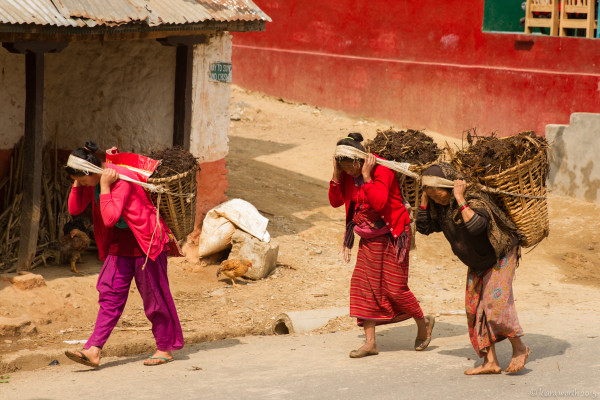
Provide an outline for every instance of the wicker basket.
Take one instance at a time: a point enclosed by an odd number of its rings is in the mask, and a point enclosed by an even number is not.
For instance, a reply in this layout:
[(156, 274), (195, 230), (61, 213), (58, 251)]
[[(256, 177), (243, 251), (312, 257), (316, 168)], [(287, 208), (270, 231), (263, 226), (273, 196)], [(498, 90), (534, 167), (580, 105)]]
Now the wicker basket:
[[(520, 244), (526, 248), (537, 244), (549, 235), (549, 223), (547, 201), (546, 197), (541, 199), (520, 197), (510, 195), (490, 193), (494, 200), (513, 222), (524, 237)], [(546, 186), (548, 154), (546, 149), (541, 149), (534, 158), (500, 173), (482, 178), (483, 182), (486, 186), (508, 192), (537, 196), (547, 196)]]
[[(416, 220), (416, 217), (421, 199), (422, 191), (420, 178), (414, 178), (400, 174), (398, 174), (398, 177), (401, 188), (403, 198), (411, 207), (411, 217), (413, 221)], [(440, 161), (440, 159), (429, 163), (420, 165), (412, 164), (410, 165), (409, 170), (416, 173), (420, 176), (424, 170)]]
[(149, 178), (148, 183), (165, 186), (169, 192), (179, 194), (193, 194), (193, 198), (178, 196), (173, 195), (169, 193), (161, 195), (160, 204), (157, 204), (158, 196), (154, 193), (151, 194), (152, 202), (159, 207), (160, 213), (178, 241), (185, 239), (189, 233), (193, 231), (194, 227), (196, 208), (196, 201), (194, 201), (196, 193), (196, 176), (197, 166), (186, 172), (166, 178)]
[[(412, 212), (411, 219), (415, 220), (416, 216), (416, 210), (420, 202), (421, 192), (421, 187), (419, 179), (408, 176), (403, 175), (398, 172), (398, 179), (401, 186), (402, 197), (411, 207)], [(419, 174), (422, 172), (422, 168), (412, 164), (409, 168), (410, 170)]]

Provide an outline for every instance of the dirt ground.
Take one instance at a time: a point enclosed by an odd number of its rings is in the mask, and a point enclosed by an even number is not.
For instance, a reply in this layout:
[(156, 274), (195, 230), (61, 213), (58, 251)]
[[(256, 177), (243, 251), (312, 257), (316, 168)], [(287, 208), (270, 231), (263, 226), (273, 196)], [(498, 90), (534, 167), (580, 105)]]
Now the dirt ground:
[[(344, 264), (340, 254), (344, 223), (344, 211), (329, 207), (327, 192), (332, 170), (332, 155), (336, 141), (354, 131), (360, 132), (367, 138), (374, 138), (377, 129), (405, 127), (290, 102), (234, 87), (232, 89), (230, 138), (228, 197), (245, 199), (255, 205), (270, 221), (268, 230), (280, 247), (277, 270), (266, 279), (258, 281), (242, 281), (235, 288), (226, 279), (218, 280), (215, 275), (220, 259), (216, 256), (202, 261), (190, 258), (173, 258), (169, 260), (169, 278), (187, 343), (200, 342), (237, 336), (270, 334), (273, 319), (282, 312), (348, 306), (348, 292), (353, 263)], [(517, 309), (535, 310), (539, 320), (522, 321), (525, 326), (543, 321), (544, 317), (558, 308), (579, 313), (593, 312), (600, 290), (600, 230), (598, 219), (599, 207), (592, 203), (551, 195), (549, 199), (551, 235), (533, 250), (525, 249), (514, 285)], [(26, 317), (36, 325), (37, 333), (21, 336), (0, 338), (0, 372), (41, 367), (66, 348), (81, 348), (81, 343), (69, 344), (65, 341), (83, 341), (91, 334), (97, 310), (96, 280), (101, 266), (94, 252), (89, 250), (79, 268), (84, 275), (74, 276), (67, 265), (39, 267), (32, 272), (43, 276), (47, 286), (26, 291), (16, 290), (10, 283), (0, 280), (0, 317)], [(426, 237), (416, 234), (417, 248), (411, 252), (411, 272), (409, 284), (426, 313), (449, 315), (463, 313), (466, 268), (451, 252), (449, 246), (441, 234)], [(132, 287), (129, 301), (119, 324), (105, 347), (104, 354), (110, 356), (135, 354), (153, 350), (153, 338), (136, 289)], [(341, 330), (358, 329), (350, 317), (339, 317), (312, 334)], [(446, 141), (460, 145), (459, 141), (426, 131), (442, 144)]]

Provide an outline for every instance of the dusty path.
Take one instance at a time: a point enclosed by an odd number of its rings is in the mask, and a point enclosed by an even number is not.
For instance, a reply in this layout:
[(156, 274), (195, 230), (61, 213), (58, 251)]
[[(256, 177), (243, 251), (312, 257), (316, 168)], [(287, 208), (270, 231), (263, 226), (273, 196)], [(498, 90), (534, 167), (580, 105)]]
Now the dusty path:
[[(347, 292), (353, 264), (343, 264), (339, 255), (344, 223), (343, 211), (329, 206), (326, 194), (331, 173), (331, 155), (336, 141), (351, 131), (359, 131), (368, 137), (373, 137), (377, 129), (390, 127), (384, 122), (350, 117), (339, 113), (287, 102), (233, 87), (232, 113), (240, 116), (240, 121), (232, 121), (230, 130), (229, 183), (228, 197), (249, 200), (270, 219), (269, 232), (280, 244), (279, 267), (269, 279), (232, 287), (226, 280), (218, 281), (215, 276), (218, 260), (214, 258), (202, 263), (195, 260), (172, 259), (168, 262), (171, 285), (188, 344), (247, 335), (269, 334), (273, 317), (284, 311), (348, 306)], [(517, 305), (525, 331), (545, 332), (557, 338), (568, 333), (595, 335), (588, 327), (600, 326), (600, 319), (596, 312), (600, 289), (600, 260), (596, 249), (600, 246), (599, 207), (593, 204), (552, 195), (549, 200), (551, 223), (551, 236), (529, 253), (524, 254), (514, 285)], [(66, 345), (65, 340), (85, 340), (91, 332), (97, 310), (95, 284), (100, 266), (93, 253), (88, 253), (81, 268), (84, 276), (73, 276), (67, 266), (40, 267), (35, 272), (44, 276), (47, 286), (29, 291), (18, 291), (0, 280), (0, 316), (28, 316), (36, 325), (39, 334), (0, 339), (0, 370), (30, 369), (44, 366), (56, 358), (62, 363), (68, 363), (60, 352), (80, 345)], [(446, 314), (463, 310), (466, 269), (451, 253), (448, 245), (440, 234), (427, 238), (417, 234), (417, 249), (411, 253), (410, 285), (426, 313)], [(119, 325), (104, 350), (107, 356), (137, 355), (152, 350), (153, 340), (136, 291), (133, 287), (130, 299)], [(351, 318), (341, 318), (324, 331), (352, 330), (355, 335), (359, 332)], [(443, 141), (443, 136), (430, 134)]]
[[(0, 387), (3, 398), (25, 400), (41, 399), (56, 400), (80, 398), (93, 399), (321, 399), (462, 399), (468, 398), (517, 399), (552, 397), (597, 398), (600, 394), (600, 384), (597, 379), (599, 347), (583, 332), (537, 328), (526, 322), (526, 342), (533, 349), (528, 364), (518, 374), (468, 377), (462, 371), (473, 366), (474, 351), (469, 344), (463, 317), (440, 317), (429, 350), (417, 353), (411, 347), (416, 331), (414, 323), (405, 322), (380, 329), (378, 335), (380, 355), (362, 359), (350, 359), (346, 354), (362, 340), (360, 332), (349, 331), (330, 334), (234, 338), (190, 346), (178, 353), (176, 361), (159, 367), (145, 367), (141, 365), (141, 357), (125, 358), (110, 358), (102, 368), (95, 370), (73, 364), (48, 367), (38, 371), (16, 373), (11, 376), (9, 385)], [(510, 344), (500, 342), (498, 349), (499, 362), (505, 367), (510, 359)], [(558, 326), (570, 318), (568, 314), (555, 314), (545, 322)], [(596, 325), (584, 321), (577, 326), (593, 330)], [(524, 321), (532, 321), (531, 312), (521, 312)]]

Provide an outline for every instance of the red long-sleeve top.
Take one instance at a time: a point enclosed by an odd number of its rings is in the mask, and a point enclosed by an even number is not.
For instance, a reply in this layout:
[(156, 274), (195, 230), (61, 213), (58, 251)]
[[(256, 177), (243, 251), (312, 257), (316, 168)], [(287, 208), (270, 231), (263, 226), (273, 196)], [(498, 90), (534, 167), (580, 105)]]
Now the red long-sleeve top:
[[(373, 179), (361, 187), (371, 207), (378, 212), (395, 239), (403, 232), (406, 225), (410, 223), (410, 218), (403, 202), (399, 185), (394, 172), (388, 168), (380, 165), (376, 165), (371, 174)], [(356, 206), (352, 200), (352, 196), (355, 185), (352, 177), (344, 172), (342, 172), (339, 184), (330, 180), (329, 195), (329, 200), (332, 207), (336, 208), (345, 205), (346, 213), (346, 225), (352, 220)]]
[[(108, 254), (113, 235), (113, 227), (122, 216), (128, 225), (142, 250), (153, 260), (162, 252), (165, 246), (170, 240), (169, 236), (170, 232), (163, 219), (159, 217), (159, 225), (155, 232), (156, 222), (156, 210), (141, 186), (119, 179), (111, 185), (111, 192), (107, 194), (101, 194), (98, 205), (94, 200), (94, 187), (87, 186), (72, 187), (68, 202), (68, 207), (70, 215), (77, 215), (84, 211), (91, 201), (93, 205), (94, 234), (98, 247), (100, 260), (104, 260)], [(136, 174), (124, 167), (108, 164), (107, 168), (115, 169), (118, 173), (137, 179)]]

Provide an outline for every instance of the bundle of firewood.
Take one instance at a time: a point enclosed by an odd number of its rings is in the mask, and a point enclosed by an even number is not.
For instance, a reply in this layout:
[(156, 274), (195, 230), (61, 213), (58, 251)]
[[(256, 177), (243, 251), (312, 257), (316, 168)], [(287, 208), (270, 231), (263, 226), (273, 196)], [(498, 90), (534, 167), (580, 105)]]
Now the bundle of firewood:
[[(40, 208), (40, 222), (36, 255), (31, 266), (33, 268), (41, 264), (45, 264), (48, 259), (57, 256), (56, 252), (49, 249), (49, 245), (60, 237), (63, 225), (71, 219), (68, 213), (68, 198), (70, 182), (63, 172), (58, 160), (58, 153), (55, 141), (46, 145), (43, 152), (43, 166)], [(23, 138), (15, 145), (10, 162), (9, 175), (0, 182), (0, 238), (0, 272), (10, 272), (15, 270), (18, 257), (21, 223), (21, 205), (23, 194), (23, 181), (24, 161)]]

